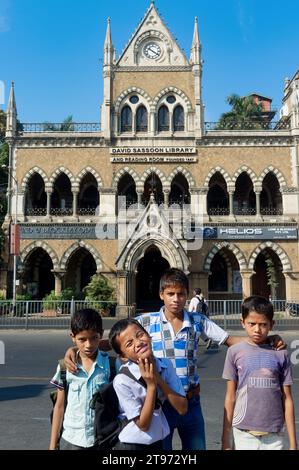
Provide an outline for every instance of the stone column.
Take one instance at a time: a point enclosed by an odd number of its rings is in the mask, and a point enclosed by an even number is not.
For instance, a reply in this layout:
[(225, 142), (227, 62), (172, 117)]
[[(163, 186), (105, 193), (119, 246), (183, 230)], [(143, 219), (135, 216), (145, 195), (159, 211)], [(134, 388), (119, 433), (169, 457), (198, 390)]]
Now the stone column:
[(61, 294), (62, 288), (62, 280), (66, 273), (65, 271), (58, 271), (52, 270), (53, 273), (55, 278), (55, 295), (57, 295)]
[(51, 204), (51, 200), (52, 190), (46, 190), (47, 201), (46, 204), (46, 217), (49, 218), (50, 218)]
[(164, 208), (167, 209), (169, 205), (169, 197), (170, 191), (169, 189), (165, 189), (164, 191), (163, 189), (164, 197)]
[(261, 217), (260, 206), (260, 194), (262, 190), (262, 187), (259, 185), (254, 185), (254, 190), (256, 197), (256, 217)]
[(286, 300), (294, 300), (299, 299), (299, 272), (295, 272), (295, 271), (290, 272), (283, 271), (283, 274), (285, 278), (286, 298)]
[(154, 136), (155, 134), (155, 108), (151, 108), (150, 110), (149, 123), (149, 134), (150, 136)]
[(128, 293), (129, 295), (128, 288), (128, 282), (129, 272), (125, 270), (121, 270), (117, 271), (117, 303), (118, 307), (116, 312), (118, 318), (124, 318), (128, 316)]
[(141, 208), (142, 204), (142, 201), (143, 189), (137, 189), (136, 187), (137, 197), (137, 201), (138, 209)]
[(256, 273), (252, 270), (248, 271), (241, 270), (240, 272), (242, 279), (242, 294), (243, 298), (245, 298), (251, 295), (252, 289), (251, 279), (253, 275)]
[(74, 189), (72, 190), (73, 198), (73, 212), (72, 216), (76, 218), (78, 214), (77, 213), (77, 204), (79, 191), (78, 189)]

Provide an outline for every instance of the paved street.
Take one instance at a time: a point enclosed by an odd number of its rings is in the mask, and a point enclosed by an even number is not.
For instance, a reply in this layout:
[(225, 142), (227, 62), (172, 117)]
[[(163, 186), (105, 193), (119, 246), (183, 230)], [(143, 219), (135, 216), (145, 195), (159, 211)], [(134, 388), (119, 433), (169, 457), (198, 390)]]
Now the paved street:
[[(47, 449), (50, 432), (50, 426), (49, 417), (51, 406), (49, 395), (49, 380), (55, 371), (57, 359), (63, 357), (65, 349), (72, 344), (66, 331), (37, 331), (1, 330), (0, 338), (5, 344), (6, 361), (5, 365), (0, 365), (0, 450), (15, 449)], [(221, 377), (222, 368), (225, 355), (226, 347), (225, 346), (207, 351), (201, 346), (199, 357), (202, 391), (202, 405), (206, 423), (207, 443), (208, 450), (220, 449), (223, 402), (225, 390), (225, 384)], [(293, 367), (295, 381), (293, 389), (297, 418), (297, 433), (299, 437), (299, 364)], [(290, 346), (293, 340), (299, 339), (297, 332), (282, 331), (281, 334)], [(176, 437), (175, 448), (179, 450), (179, 441)], [(299, 361), (299, 350), (297, 356)]]

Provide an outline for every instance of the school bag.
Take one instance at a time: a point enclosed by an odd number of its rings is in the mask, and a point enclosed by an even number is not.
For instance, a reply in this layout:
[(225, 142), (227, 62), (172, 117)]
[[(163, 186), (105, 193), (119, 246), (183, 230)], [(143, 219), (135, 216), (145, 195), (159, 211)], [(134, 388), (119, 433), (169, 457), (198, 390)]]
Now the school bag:
[(196, 296), (199, 301), (196, 307), (196, 312), (201, 313), (206, 316), (209, 316), (209, 311), (208, 306), (205, 301), (204, 298), (197, 295)]
[[(63, 386), (65, 392), (64, 401), (64, 410), (66, 409), (67, 401), (68, 388), (68, 384), (66, 378), (66, 366), (64, 360), (65, 359), (59, 359), (58, 363), (60, 367), (60, 375)], [(56, 388), (50, 392), (50, 398), (52, 402), (52, 409), (50, 414), (50, 418), (51, 426), (52, 426), (54, 407), (57, 400), (57, 396), (58, 392), (57, 388)], [(61, 426), (60, 433), (57, 441), (57, 445), (56, 447), (58, 451), (59, 449), (61, 436), (63, 431), (63, 426)]]
[[(94, 424), (94, 432), (95, 440), (94, 445), (96, 450), (107, 451), (112, 450), (118, 441), (118, 437), (120, 433), (129, 422), (133, 421), (134, 418), (130, 420), (126, 418), (122, 419), (118, 418), (119, 412), (119, 403), (117, 395), (113, 386), (113, 382), (103, 385), (99, 391), (95, 393), (91, 401), (90, 406), (95, 411)], [(136, 378), (127, 367), (123, 366), (120, 370), (119, 373), (126, 375), (146, 388), (146, 383), (142, 377), (138, 381)], [(160, 400), (156, 397), (155, 409), (159, 408), (161, 404)]]

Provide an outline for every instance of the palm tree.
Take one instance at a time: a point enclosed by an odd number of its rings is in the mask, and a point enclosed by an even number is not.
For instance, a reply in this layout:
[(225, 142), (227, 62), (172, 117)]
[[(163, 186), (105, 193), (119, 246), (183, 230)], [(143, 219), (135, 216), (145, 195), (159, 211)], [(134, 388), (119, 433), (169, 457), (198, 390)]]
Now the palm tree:
[(254, 103), (252, 96), (245, 97), (241, 97), (237, 94), (233, 94), (227, 97), (226, 102), (232, 107), (231, 111), (222, 114), (218, 123), (216, 129), (260, 129), (265, 128), (265, 123), (263, 119), (262, 112), (262, 105)]
[(74, 130), (73, 117), (72, 115), (68, 115), (64, 120), (62, 124), (57, 124), (59, 125), (49, 122), (45, 122), (44, 125), (43, 131), (48, 132), (55, 132), (55, 131), (59, 132), (64, 131), (64, 132), (68, 131), (72, 131)]

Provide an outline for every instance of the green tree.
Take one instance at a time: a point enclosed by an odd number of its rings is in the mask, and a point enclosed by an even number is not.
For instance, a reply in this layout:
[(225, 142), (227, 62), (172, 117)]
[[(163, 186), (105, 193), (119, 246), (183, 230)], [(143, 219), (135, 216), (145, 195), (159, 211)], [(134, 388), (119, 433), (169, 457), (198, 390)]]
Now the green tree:
[(63, 123), (58, 125), (50, 122), (45, 122), (44, 125), (44, 129), (42, 129), (46, 132), (48, 131), (52, 132), (56, 131), (58, 132), (65, 131), (63, 132), (69, 131), (73, 131), (74, 129), (73, 117), (71, 114), (64, 119)]
[(109, 281), (101, 275), (96, 274), (92, 276), (90, 283), (83, 289), (85, 296), (86, 301), (101, 301), (100, 308), (104, 309), (112, 307), (115, 303), (114, 290)]
[(237, 94), (233, 94), (227, 97), (226, 102), (232, 107), (231, 111), (221, 114), (220, 119), (215, 129), (227, 129), (231, 130), (236, 129), (260, 129), (265, 127), (265, 122), (263, 121), (262, 110), (262, 104), (256, 104), (251, 96), (245, 97), (241, 97)]
[(271, 295), (272, 299), (276, 299), (277, 288), (279, 285), (278, 281), (277, 283), (277, 278), (275, 266), (271, 258), (269, 258), (265, 260), (267, 265), (266, 270), (267, 277), (268, 281), (267, 280), (267, 285), (269, 285), (271, 290)]

